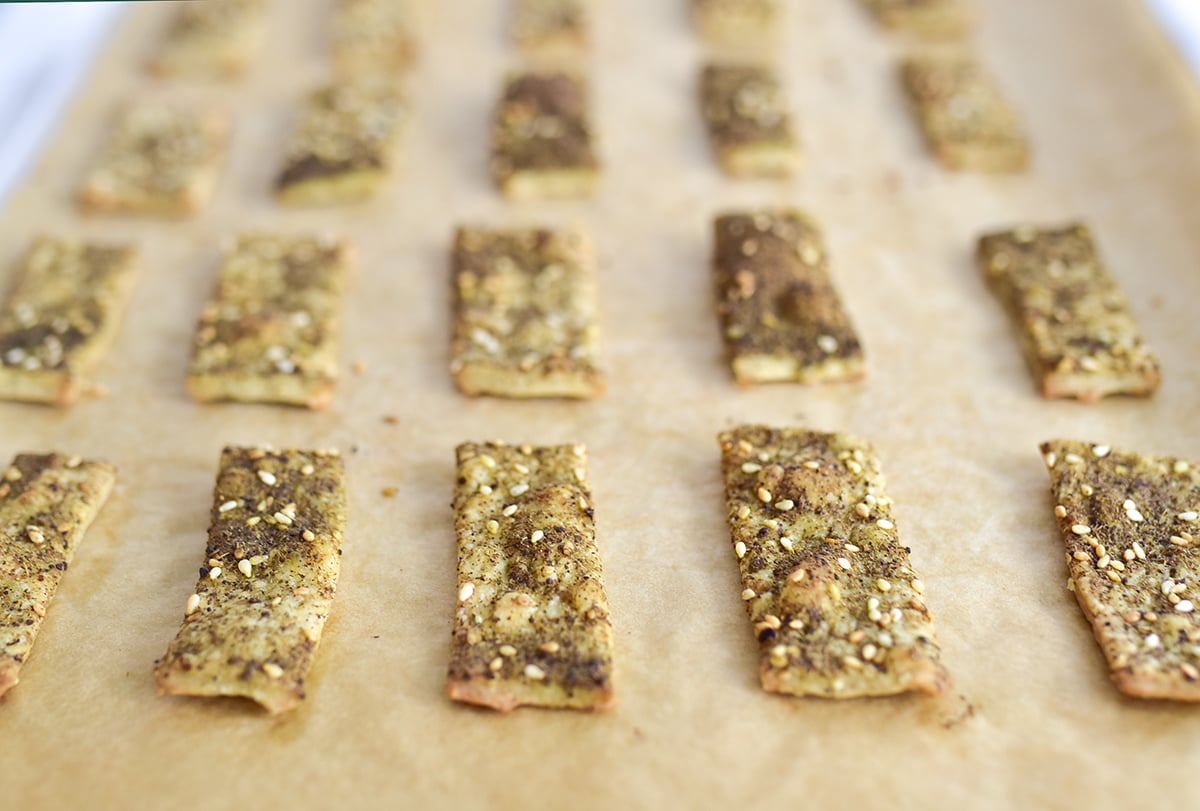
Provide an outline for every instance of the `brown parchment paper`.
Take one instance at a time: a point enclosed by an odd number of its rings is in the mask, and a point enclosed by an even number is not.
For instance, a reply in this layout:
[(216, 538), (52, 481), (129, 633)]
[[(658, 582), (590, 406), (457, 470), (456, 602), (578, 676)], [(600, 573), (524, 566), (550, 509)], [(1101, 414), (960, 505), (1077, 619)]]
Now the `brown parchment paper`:
[[(877, 31), (851, 0), (790, 2), (780, 57), (805, 144), (807, 168), (791, 183), (725, 180), (707, 149), (695, 98), (702, 50), (681, 0), (597, 2), (590, 67), (605, 179), (594, 202), (511, 206), (494, 193), (487, 174), (486, 125), (505, 69), (518, 63), (505, 37), (506, 2), (425, 2), (423, 46), (402, 170), (376, 203), (344, 209), (282, 211), (268, 195), (283, 141), (304, 93), (323, 77), (327, 1), (274, 3), (268, 43), (247, 79), (231, 86), (152, 82), (141, 71), (171, 4), (135, 4), (35, 169), (0, 217), (0, 272), (6, 275), (35, 232), (137, 240), (146, 260), (124, 329), (99, 375), (112, 394), (65, 410), (0, 403), (0, 455), (47, 447), (112, 459), (121, 469), (117, 488), (64, 579), (20, 684), (0, 705), (0, 807), (16, 809), (510, 807), (1120, 808), (1200, 805), (1200, 707), (1131, 701), (1117, 694), (1071, 594), (1036, 442), (1062, 435), (1200, 459), (1199, 317), (1200, 112), (1195, 84), (1136, 0), (980, 0), (976, 47), (1027, 117), (1037, 153), (1031, 173), (1007, 178), (945, 173), (927, 157), (897, 88), (893, 62), (906, 43)], [(949, 697), (833, 702), (764, 695), (724, 519), (715, 432), (742, 420), (853, 430), (876, 442), (897, 504), (898, 524), (926, 584), (955, 688)], [(442, 696), (454, 597), (453, 446), (462, 439), (588, 443), (599, 533), (618, 640), (617, 708), (601, 715), (525, 710), (505, 717), (452, 704)], [(156, 698), (150, 668), (176, 631), (202, 559), (210, 495), (221, 445), (259, 442), (345, 449), (351, 508), (339, 593), (301, 711), (277, 720), (239, 701)], [(447, 373), (447, 249), (453, 225), (580, 222), (598, 241), (610, 391), (594, 403), (471, 401), (456, 394)], [(211, 285), (221, 243), (246, 227), (322, 230), (357, 240), (362, 264), (346, 304), (342, 383), (327, 413), (249, 406), (196, 406), (181, 385), (193, 322)], [(1152, 401), (1046, 402), (1036, 396), (1010, 325), (971, 262), (975, 235), (1017, 221), (1059, 222), (1087, 218), (1165, 367), (1163, 388)], [(720, 208), (798, 203), (825, 222), (837, 279), (867, 347), (869, 378), (856, 386), (733, 388), (710, 301), (709, 221)], [(118, 104), (147, 95), (220, 106), (237, 119), (231, 159), (211, 208), (186, 223), (80, 218), (70, 199)]]

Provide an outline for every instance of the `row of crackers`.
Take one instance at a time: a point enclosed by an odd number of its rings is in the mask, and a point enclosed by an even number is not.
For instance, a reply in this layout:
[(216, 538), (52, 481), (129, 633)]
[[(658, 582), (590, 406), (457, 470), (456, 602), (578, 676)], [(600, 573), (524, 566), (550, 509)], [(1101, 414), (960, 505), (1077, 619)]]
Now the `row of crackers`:
[[(759, 646), (759, 673), (765, 691), (841, 699), (915, 692), (937, 695), (949, 686), (923, 584), (899, 535), (879, 460), (868, 444), (854, 436), (748, 424), (719, 434), (730, 538), (743, 586), (742, 596)], [(453, 699), (506, 711), (522, 705), (584, 709), (602, 709), (613, 704), (614, 639), (584, 445), (535, 446), (490, 442), (459, 445), (453, 505), (457, 550), (457, 586), (446, 693)], [(246, 697), (275, 714), (293, 709), (305, 698), (305, 680), (335, 599), (346, 523), (345, 471), (338, 451), (228, 447), (222, 451), (199, 578), (185, 602), (183, 625), (154, 670), (159, 694)], [(1196, 610), (1200, 552), (1200, 469), (1181, 459), (1133, 454), (1082, 441), (1055, 441), (1042, 445), (1074, 591), (1121, 691), (1139, 697), (1200, 701), (1200, 624)], [(0, 696), (16, 685), (59, 583), (116, 480), (111, 464), (56, 454), (21, 454), (0, 477)]]

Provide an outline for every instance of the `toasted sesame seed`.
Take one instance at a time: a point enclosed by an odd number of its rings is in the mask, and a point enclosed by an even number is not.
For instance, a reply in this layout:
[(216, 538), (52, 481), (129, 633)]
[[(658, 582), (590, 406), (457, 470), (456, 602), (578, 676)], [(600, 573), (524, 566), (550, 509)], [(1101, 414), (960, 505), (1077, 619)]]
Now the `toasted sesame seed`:
[(458, 595), (459, 602), (464, 602), (470, 599), (473, 595), (475, 591), (475, 586), (473, 582), (467, 582), (461, 586)]
[(1176, 603), (1174, 607), (1177, 612), (1184, 613), (1190, 613), (1194, 611), (1194, 606), (1191, 600), (1181, 600), (1180, 602)]
[(1126, 549), (1122, 555), (1122, 556), (1126, 562), (1131, 562), (1136, 559), (1136, 553), (1131, 549)]
[(544, 652), (551, 654), (557, 653), (560, 649), (559, 643), (551, 641), (542, 645), (540, 649)]
[(31, 609), (37, 616), (41, 617), (45, 617), (46, 613), (46, 607), (41, 603), (36, 602), (31, 605)]
[(185, 615), (190, 615), (200, 607), (201, 599), (199, 594), (194, 593), (188, 597), (185, 608)]
[(1155, 649), (1161, 647), (1161, 639), (1157, 633), (1151, 633), (1144, 638), (1144, 643), (1147, 648)]
[(773, 499), (771, 492), (765, 488), (759, 487), (756, 492), (756, 494), (759, 500), (764, 503), (770, 503)]
[(876, 521), (876, 525), (880, 528), (885, 530), (889, 530), (894, 529), (894, 524), (890, 520), (883, 518)]
[(1126, 567), (1122, 561), (1115, 559), (1110, 559), (1110, 566), (1115, 569), (1119, 571), (1124, 571)]
[(311, 589), (307, 587), (296, 587), (292, 592), (294, 596), (307, 596), (311, 593)]
[(810, 470), (814, 470), (815, 471), (820, 469), (820, 462), (813, 460), (808, 460), (803, 463), (804, 467)]
[(589, 504), (587, 500), (584, 496), (579, 496), (577, 503), (580, 510), (585, 510), (585, 511), (589, 508)]
[(754, 599), (757, 595), (753, 589), (747, 588), (742, 592), (742, 600), (747, 601)]
[(1093, 454), (1099, 458), (1107, 457), (1111, 451), (1111, 447), (1106, 445), (1097, 445), (1092, 448)]
[(499, 530), (499, 522), (494, 519), (489, 519), (486, 523), (486, 527), (487, 531), (491, 534), (498, 534)]
[(777, 616), (770, 614), (763, 615), (763, 623), (774, 630), (779, 630), (782, 626), (782, 622)]
[(739, 559), (743, 559), (747, 551), (746, 544), (740, 541), (735, 544), (734, 550), (736, 557)]
[(272, 662), (267, 662), (262, 665), (263, 672), (271, 679), (278, 679), (282, 677), (284, 673), (284, 671), (282, 667)]
[(858, 516), (865, 519), (870, 517), (871, 509), (866, 503), (860, 503), (855, 506), (855, 511)]
[(850, 561), (844, 557), (839, 557), (837, 560), (838, 565), (845, 570), (850, 570), (852, 566)]
[(856, 670), (861, 670), (864, 666), (861, 660), (854, 656), (846, 656), (841, 660), (846, 667)]
[(1182, 536), (1176, 535), (1172, 535), (1169, 539), (1170, 543), (1177, 546), (1185, 547), (1190, 545), (1190, 541)]
[(1064, 518), (1067, 514), (1066, 508), (1062, 505), (1057, 505), (1054, 510), (1056, 518)]
[(221, 564), (219, 560), (215, 558), (210, 558), (207, 560), (207, 564), (210, 568), (213, 567), (220, 566)]
[(238, 562), (238, 569), (245, 577), (252, 577), (252, 565), (248, 559), (243, 559)]
[(1109, 580), (1115, 583), (1121, 583), (1122, 581), (1120, 575), (1115, 571), (1110, 569), (1105, 572)]
[(803, 621), (799, 619), (794, 619), (788, 622), (788, 626), (790, 629), (797, 630), (802, 630), (804, 626), (803, 625)]
[(505, 507), (502, 511), (502, 515), (505, 517), (509, 517), (515, 514), (518, 510), (518, 505), (514, 504), (510, 504)]
[(546, 675), (544, 671), (541, 668), (534, 664), (527, 664), (524, 670), (524, 673), (526, 677), (532, 680), (539, 681), (544, 679)]
[(306, 541), (310, 542), (315, 541), (316, 537), (315, 533), (308, 529), (305, 529), (302, 534), (302, 538)]
[(833, 582), (827, 583), (827, 590), (830, 596), (835, 600), (841, 600), (841, 590), (837, 583)]
[(873, 644), (869, 643), (864, 645), (861, 652), (862, 658), (867, 661), (872, 661), (878, 652), (878, 648)]
[(261, 522), (261, 516), (255, 515), (248, 518), (245, 522), (247, 526), (254, 526)]
[(795, 569), (789, 576), (789, 580), (794, 583), (799, 583), (806, 577), (807, 573), (805, 569)]
[(1072, 534), (1081, 535), (1085, 535), (1091, 533), (1091, 527), (1085, 524), (1076, 524), (1071, 527)]
[(1193, 665), (1189, 663), (1183, 663), (1180, 667), (1181, 671), (1186, 678), (1191, 681), (1195, 681), (1200, 680), (1200, 671)]
[(1104, 555), (1097, 560), (1097, 568), (1103, 569), (1107, 567), (1111, 561), (1111, 559), (1108, 555)]
[(38, 545), (45, 543), (45, 537), (42, 531), (35, 527), (28, 527), (26, 533), (28, 538), (33, 544)]
[(1087, 561), (1091, 559), (1091, 555), (1083, 550), (1076, 550), (1071, 556), (1074, 560), (1082, 562)]
[(17, 467), (8, 467), (4, 474), (4, 479), (7, 481), (16, 481), (22, 479), (22, 473)]
[(1141, 612), (1134, 610), (1136, 611), (1130, 611), (1123, 615), (1123, 619), (1129, 624), (1136, 624), (1142, 617)]
[(529, 490), (529, 485), (526, 483), (519, 483), (510, 488), (510, 494), (514, 496), (520, 496)]
[(488, 667), (492, 672), (496, 672), (500, 670), (503, 666), (503, 659), (500, 657), (494, 657), (490, 662)]
[(209, 572), (210, 579), (214, 580), (218, 579), (221, 575), (223, 570), (220, 566), (216, 566), (211, 568)]
[(532, 532), (530, 538), (531, 542), (536, 543), (540, 541), (544, 538), (544, 531), (539, 529)]
[(889, 592), (891, 589), (891, 585), (889, 581), (880, 577), (876, 582), (876, 585), (879, 590), (883, 592)]
[(498, 651), (500, 655), (509, 658), (515, 656), (517, 652), (516, 648), (508, 644), (504, 644), (499, 647)]

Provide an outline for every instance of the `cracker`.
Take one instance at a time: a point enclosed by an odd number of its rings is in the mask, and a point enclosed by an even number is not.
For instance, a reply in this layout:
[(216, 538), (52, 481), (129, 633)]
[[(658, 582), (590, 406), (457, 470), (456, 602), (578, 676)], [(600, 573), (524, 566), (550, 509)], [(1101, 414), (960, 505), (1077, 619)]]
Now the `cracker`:
[(253, 233), (240, 236), (235, 248), (224, 259), (213, 298), (204, 309), (198, 323), (187, 378), (188, 391), (194, 399), (205, 402), (223, 400), (288, 404), (322, 409), (330, 401), (337, 378), (337, 349), (342, 295), (353, 252), (349, 242), (327, 240), (319, 237)]
[(416, 20), (409, 0), (337, 0), (332, 25), (332, 57), (338, 74), (349, 76), (374, 75), (384, 77), (405, 71), (417, 59), (418, 41)]
[(691, 0), (693, 19), (696, 26), (703, 37), (714, 44), (746, 46), (756, 46), (775, 42), (781, 25), (782, 9), (779, 0)]
[(1149, 396), (1159, 388), (1161, 376), (1158, 359), (1147, 347), (1130, 312), (1126, 298), (1099, 255), (1088, 227), (1076, 224), (1057, 229), (1039, 229), (1027, 226), (984, 236), (979, 241), (977, 254), (981, 269), (1018, 326), (1026, 359), (1045, 397), (1093, 401), (1114, 394)]
[(561, 198), (583, 197), (592, 194), (600, 166), (593, 150), (591, 127), (588, 116), (587, 85), (581, 76), (565, 72), (528, 72), (511, 75), (505, 85), (503, 96), (495, 112), (492, 133), (492, 171), (495, 182), (505, 195), (514, 199)]
[(862, 0), (863, 4), (883, 27), (913, 34), (926, 39), (940, 39), (957, 38), (966, 34), (970, 27), (970, 15), (962, 0)]
[(18, 683), (21, 667), (27, 659), (60, 580), (68, 568), (79, 543), (104, 504), (115, 481), (116, 470), (110, 463), (54, 454), (19, 454), (0, 476), (0, 697)]
[(1092, 628), (1118, 690), (1134, 697), (1200, 701), (1200, 533), (1200, 466), (1173, 457), (1144, 455), (1078, 441), (1056, 440), (1040, 445), (1050, 477), (1056, 515), (1064, 542), (1071, 589)]
[(929, 148), (947, 168), (994, 172), (1013, 172), (1025, 169), (1029, 162), (1030, 148), (1020, 116), (988, 73), (970, 57), (937, 55), (914, 57), (904, 60), (901, 67), (901, 78)]
[(710, 141), (724, 170), (732, 176), (788, 176), (796, 169), (798, 151), (787, 103), (776, 71), (763, 65), (741, 64), (710, 64), (704, 68), (701, 80), (701, 103)]
[(865, 374), (861, 344), (828, 274), (826, 255), (819, 227), (799, 211), (783, 210), (724, 214), (715, 220), (714, 263), (717, 287), (718, 310), (735, 380), (742, 384), (793, 381), (807, 383), (857, 380)]
[(464, 443), (457, 448), (458, 477), (454, 497), (458, 551), (458, 590), (446, 691), (452, 699), (506, 711), (522, 705), (597, 710), (612, 705), (613, 634), (599, 553), (595, 540), (594, 511), (586, 474), (586, 449), (582, 446), (516, 447), (494, 443)]
[(890, 695), (907, 692), (942, 693), (950, 683), (934, 638), (933, 618), (924, 601), (924, 587), (911, 566), (909, 555), (896, 530), (878, 459), (866, 442), (849, 435), (747, 425), (719, 434), (732, 540), (745, 589), (742, 595), (759, 642), (761, 683), (768, 692), (841, 698)]
[(457, 231), (452, 254), (455, 310), (451, 371), (460, 390), (465, 394), (528, 398), (550, 397), (591, 398), (603, 392), (606, 380), (599, 366), (599, 358), (594, 249), (585, 234), (576, 230), (525, 229), (502, 231), (465, 227)]
[(586, 46), (588, 41), (588, 27), (587, 10), (584, 0), (514, 0), (512, 35), (514, 42), (525, 50), (580, 49)]
[(375, 195), (392, 170), (394, 148), (403, 120), (403, 99), (394, 85), (386, 82), (354, 82), (330, 85), (314, 91), (308, 98), (300, 121), (288, 147), (283, 167), (276, 181), (277, 197), (282, 202), (295, 205), (327, 205), (362, 201)]
[(95, 213), (109, 212), (156, 216), (186, 216), (199, 212), (211, 198), (227, 148), (229, 123), (224, 115), (210, 110), (196, 112), (154, 103), (144, 103), (126, 108), (117, 122), (104, 148), (87, 174), (79, 191), (79, 203), (84, 210)]
[(228, 446), (222, 452), (215, 489), (205, 556), (194, 593), (187, 599), (184, 623), (153, 671), (159, 694), (198, 696), (238, 696), (250, 698), (274, 714), (294, 709), (305, 697), (305, 680), (331, 608), (338, 578), (346, 514), (343, 463), (337, 451), (273, 450)]
[(136, 248), (128, 245), (110, 245), (41, 236), (36, 238), (16, 271), (14, 283), (0, 311), (0, 398), (65, 405), (73, 402), (92, 387), (90, 377), (115, 337), (140, 262)]
[(266, 26), (266, 0), (204, 0), (204, 2), (186, 2), (180, 4), (150, 65), (150, 71), (161, 76), (212, 77), (233, 77), (242, 73), (261, 47)]

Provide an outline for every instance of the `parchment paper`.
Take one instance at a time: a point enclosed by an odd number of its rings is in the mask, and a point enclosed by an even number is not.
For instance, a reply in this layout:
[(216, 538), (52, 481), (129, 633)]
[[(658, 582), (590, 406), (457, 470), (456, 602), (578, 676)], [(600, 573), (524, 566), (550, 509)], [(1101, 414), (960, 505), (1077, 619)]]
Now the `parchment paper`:
[[(594, 202), (515, 206), (498, 198), (487, 179), (486, 124), (505, 69), (518, 63), (505, 37), (506, 3), (430, 2), (403, 170), (377, 203), (346, 209), (287, 211), (273, 204), (268, 189), (299, 100), (322, 76), (327, 2), (275, 2), (268, 44), (248, 79), (232, 86), (153, 83), (140, 70), (172, 4), (135, 4), (36, 170), (0, 218), (2, 274), (39, 231), (138, 241), (146, 264), (121, 336), (99, 374), (112, 395), (65, 410), (0, 404), (0, 456), (46, 447), (109, 458), (120, 466), (120, 483), (64, 579), (20, 684), (0, 705), (0, 806), (13, 809), (507, 807), (1133, 808), (1164, 801), (1179, 809), (1200, 805), (1200, 708), (1125, 700), (1114, 689), (1071, 593), (1036, 442), (1060, 435), (1200, 459), (1200, 317), (1196, 199), (1200, 193), (1200, 124), (1196, 86), (1136, 0), (979, 1), (978, 50), (1027, 117), (1037, 153), (1033, 172), (1012, 178), (946, 174), (925, 154), (897, 87), (893, 63), (905, 44), (876, 30), (851, 0), (790, 2), (782, 62), (807, 151), (807, 167), (793, 183), (731, 181), (718, 174), (704, 138), (694, 95), (703, 50), (677, 0), (598, 2), (591, 70), (605, 179)], [(877, 443), (956, 685), (950, 697), (835, 702), (770, 697), (757, 686), (756, 653), (724, 521), (715, 432), (742, 420), (853, 430)], [(617, 709), (602, 715), (526, 710), (504, 717), (451, 704), (442, 694), (454, 597), (453, 445), (490, 437), (590, 445), (600, 541), (618, 639)], [(302, 710), (277, 720), (239, 701), (156, 698), (150, 668), (176, 631), (201, 562), (217, 453), (225, 442), (340, 447), (347, 452), (351, 513), (339, 591)], [(592, 404), (471, 401), (456, 394), (447, 373), (447, 247), (454, 224), (584, 223), (598, 241), (610, 391)], [(190, 336), (225, 238), (244, 228), (321, 229), (357, 239), (363, 262), (346, 307), (342, 385), (329, 412), (191, 404), (181, 388)], [(870, 377), (859, 386), (734, 388), (724, 361), (711, 299), (708, 223), (718, 209), (761, 204), (800, 204), (826, 224), (836, 278), (865, 341)], [(1150, 401), (1045, 402), (1036, 395), (1009, 323), (970, 259), (977, 233), (1022, 220), (1052, 223), (1088, 219), (1166, 371), (1162, 391)], [(237, 120), (231, 160), (212, 206), (196, 220), (174, 223), (79, 218), (70, 198), (119, 103), (159, 95), (227, 107)]]

